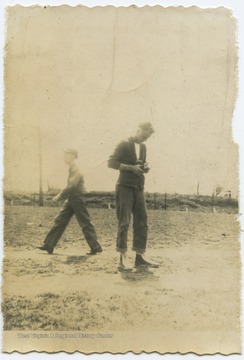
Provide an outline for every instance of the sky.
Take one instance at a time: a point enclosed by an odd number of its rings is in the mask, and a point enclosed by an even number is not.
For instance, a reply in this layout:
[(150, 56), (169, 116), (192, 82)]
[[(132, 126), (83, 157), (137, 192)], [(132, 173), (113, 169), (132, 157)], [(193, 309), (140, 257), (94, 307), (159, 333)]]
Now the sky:
[(63, 149), (69, 147), (77, 149), (79, 153), (78, 164), (84, 176), (87, 191), (109, 191), (114, 190), (118, 172), (107, 168), (107, 160), (117, 144), (135, 133), (139, 122), (152, 121), (156, 133), (147, 141), (148, 158), (151, 168), (146, 180), (146, 191), (191, 194), (196, 193), (199, 182), (199, 193), (211, 195), (218, 184), (225, 190), (231, 190), (234, 197), (238, 195), (238, 149), (232, 138), (232, 121), (237, 91), (237, 55), (235, 22), (229, 10), (222, 8), (209, 10), (174, 8), (129, 9), (101, 8), (92, 9), (64, 7), (55, 8), (41, 7), (23, 8), (16, 6), (8, 10), (5, 65), (5, 190), (37, 191), (39, 186), (39, 137), (40, 133), (44, 190), (49, 186), (61, 188), (66, 185), (68, 169), (63, 162)]

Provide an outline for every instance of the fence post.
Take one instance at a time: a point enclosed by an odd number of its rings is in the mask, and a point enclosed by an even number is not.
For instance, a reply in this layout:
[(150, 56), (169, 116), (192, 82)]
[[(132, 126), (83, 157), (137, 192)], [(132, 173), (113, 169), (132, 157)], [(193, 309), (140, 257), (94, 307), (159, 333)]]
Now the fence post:
[(167, 209), (167, 195), (165, 191), (164, 198), (164, 208), (166, 212)]
[(215, 212), (214, 205), (214, 191), (212, 194), (212, 202), (211, 200), (212, 206), (212, 212), (214, 213)]
[(156, 208), (156, 194), (154, 191), (153, 199), (154, 207), (154, 211)]

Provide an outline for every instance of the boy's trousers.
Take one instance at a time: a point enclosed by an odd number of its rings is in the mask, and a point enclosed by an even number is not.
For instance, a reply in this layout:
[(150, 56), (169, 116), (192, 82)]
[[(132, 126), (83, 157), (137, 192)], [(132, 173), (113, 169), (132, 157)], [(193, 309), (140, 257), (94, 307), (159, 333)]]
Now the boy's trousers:
[(73, 215), (75, 215), (84, 235), (85, 238), (91, 250), (95, 250), (101, 247), (98, 241), (95, 229), (92, 223), (86, 206), (81, 196), (76, 196), (65, 201), (61, 210), (59, 214), (55, 219), (53, 226), (47, 235), (44, 242), (49, 248), (54, 248), (57, 244)]

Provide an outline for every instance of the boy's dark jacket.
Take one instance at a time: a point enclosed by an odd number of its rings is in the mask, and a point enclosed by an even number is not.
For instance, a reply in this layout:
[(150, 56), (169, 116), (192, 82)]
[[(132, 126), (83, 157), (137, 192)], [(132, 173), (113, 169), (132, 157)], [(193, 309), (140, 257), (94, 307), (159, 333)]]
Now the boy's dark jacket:
[[(137, 159), (134, 142), (132, 138), (129, 139), (120, 143), (116, 148), (113, 154), (109, 158), (108, 163), (108, 167), (118, 170), (121, 164), (132, 165), (136, 165)], [(130, 171), (120, 171), (120, 174), (117, 183), (119, 185), (127, 186), (132, 187), (144, 189), (145, 175), (139, 176)], [(140, 144), (140, 153), (139, 160), (141, 160), (143, 165), (146, 161), (146, 148), (145, 144)]]

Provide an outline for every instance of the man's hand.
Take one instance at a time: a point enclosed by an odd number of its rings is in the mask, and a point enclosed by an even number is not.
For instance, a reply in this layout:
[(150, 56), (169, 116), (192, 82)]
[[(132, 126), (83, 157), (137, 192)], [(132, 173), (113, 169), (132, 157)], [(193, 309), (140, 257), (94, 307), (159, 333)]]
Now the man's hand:
[(149, 164), (148, 163), (144, 163), (144, 173), (148, 173), (150, 170)]
[(140, 165), (131, 165), (131, 171), (138, 176), (142, 176), (144, 172)]
[(139, 165), (140, 167), (143, 171), (143, 173), (148, 173), (150, 169), (149, 165), (146, 161), (144, 164), (142, 160), (137, 160), (136, 165)]
[(128, 171), (132, 172), (138, 176), (142, 176), (144, 172), (144, 170), (142, 169), (140, 164), (132, 165), (121, 164), (119, 169), (122, 171)]
[(60, 194), (58, 194), (52, 198), (53, 203), (54, 202), (58, 202), (60, 199)]

